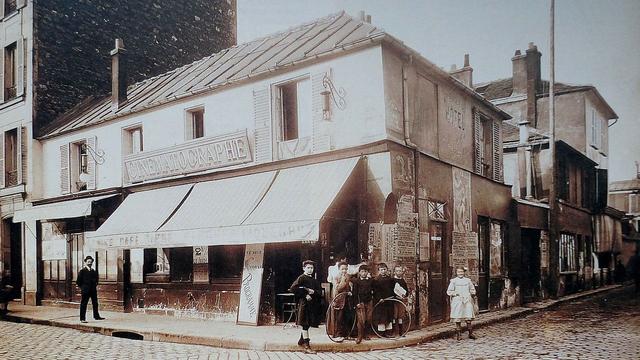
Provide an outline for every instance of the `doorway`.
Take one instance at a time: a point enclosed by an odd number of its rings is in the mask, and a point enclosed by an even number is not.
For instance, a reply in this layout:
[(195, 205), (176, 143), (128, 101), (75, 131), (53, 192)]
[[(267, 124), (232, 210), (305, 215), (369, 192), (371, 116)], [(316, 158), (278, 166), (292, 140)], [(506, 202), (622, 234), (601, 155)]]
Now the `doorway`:
[(528, 302), (537, 301), (540, 297), (540, 230), (523, 228), (521, 230), (521, 236), (523, 256), (523, 274), (527, 274), (522, 277), (522, 284), (523, 298), (524, 302)]
[(488, 218), (482, 217), (478, 217), (478, 244), (479, 250), (478, 267), (479, 265), (478, 274), (478, 290), (477, 288), (478, 305), (480, 310), (488, 310), (489, 306), (489, 288), (490, 266), (490, 222)]
[(445, 241), (444, 230), (446, 223), (433, 221), (429, 221), (429, 242), (430, 260), (428, 280), (428, 284), (429, 292), (428, 296), (429, 306), (428, 304), (429, 323), (437, 323), (445, 320), (446, 303), (446, 275), (444, 271), (445, 267), (444, 251), (443, 250)]
[(70, 242), (69, 240), (70, 251), (68, 252), (70, 257), (69, 262), (71, 276), (67, 278), (68, 285), (71, 290), (70, 292), (71, 296), (71, 301), (80, 302), (81, 298), (80, 290), (74, 285), (78, 275), (79, 270), (83, 267), (84, 261), (84, 233), (74, 233), (70, 235)]
[(22, 269), (22, 223), (13, 223), (12, 218), (3, 220), (2, 242), (6, 244), (8, 241), (8, 250), (3, 244), (5, 267), (5, 275), (8, 279), (7, 284), (13, 286), (13, 296), (18, 298), (21, 297), (21, 291), (23, 282)]

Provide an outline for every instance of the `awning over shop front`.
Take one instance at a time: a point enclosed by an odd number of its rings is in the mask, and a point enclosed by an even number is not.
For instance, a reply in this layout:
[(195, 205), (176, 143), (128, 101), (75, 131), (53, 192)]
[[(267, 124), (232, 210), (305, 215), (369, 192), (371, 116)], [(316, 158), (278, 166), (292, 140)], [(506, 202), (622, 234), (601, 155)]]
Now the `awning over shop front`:
[[(131, 231), (110, 229), (102, 230), (108, 221), (87, 239), (96, 248), (114, 247), (127, 248), (175, 247), (306, 241), (317, 241), (319, 237), (319, 222), (349, 178), (360, 158), (345, 159), (213, 181), (198, 183), (172, 216), (160, 228)], [(153, 207), (138, 211), (138, 218), (154, 211)], [(121, 207), (127, 204), (128, 197)]]
[(18, 223), (27, 221), (44, 220), (51, 220), (71, 218), (90, 216), (93, 210), (95, 202), (120, 195), (109, 195), (97, 196), (54, 203), (35, 206), (21, 210), (19, 210), (14, 213), (13, 222)]

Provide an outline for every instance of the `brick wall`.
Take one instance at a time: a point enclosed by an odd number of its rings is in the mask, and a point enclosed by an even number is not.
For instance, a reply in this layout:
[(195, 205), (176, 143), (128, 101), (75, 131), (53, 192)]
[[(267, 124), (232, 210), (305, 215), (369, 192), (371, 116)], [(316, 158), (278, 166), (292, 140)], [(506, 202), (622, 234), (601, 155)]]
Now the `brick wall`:
[(111, 89), (110, 64), (110, 51), (114, 46), (114, 38), (122, 37), (127, 51), (126, 62), (129, 84), (166, 72), (236, 44), (236, 0), (190, 0), (186, 1), (162, 0), (34, 0), (34, 132), (36, 136), (60, 114), (74, 106), (88, 96), (109, 94)]

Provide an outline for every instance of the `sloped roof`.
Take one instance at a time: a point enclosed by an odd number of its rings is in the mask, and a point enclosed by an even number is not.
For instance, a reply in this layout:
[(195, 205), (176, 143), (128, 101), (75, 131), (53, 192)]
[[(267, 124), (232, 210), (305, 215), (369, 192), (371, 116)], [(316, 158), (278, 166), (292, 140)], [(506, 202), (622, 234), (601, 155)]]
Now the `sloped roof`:
[(620, 181), (611, 182), (609, 185), (609, 191), (621, 191), (640, 190), (640, 178), (635, 178), (637, 179), (633, 179)]
[(128, 87), (128, 99), (122, 107), (114, 112), (111, 108), (111, 97), (90, 97), (54, 121), (43, 133), (42, 139), (105, 122), (132, 113), (242, 81), (268, 75), (277, 70), (309, 61), (313, 61), (321, 57), (378, 44), (382, 41), (410, 55), (418, 61), (434, 69), (436, 75), (447, 79), (452, 84), (484, 104), (505, 119), (510, 119), (509, 115), (475, 92), (458, 81), (397, 39), (372, 24), (352, 18), (344, 12), (330, 15), (293, 28), (226, 49), (197, 61), (152, 78), (137, 83)]
[[(486, 98), (490, 100), (500, 99), (509, 97), (512, 95), (513, 89), (512, 78), (506, 78), (492, 81), (487, 83), (478, 84), (475, 86), (475, 90)], [(590, 85), (573, 85), (556, 82), (553, 90), (557, 93), (564, 93), (594, 89), (594, 87)], [(548, 94), (550, 81), (544, 80), (542, 82), (542, 95)]]
[(90, 97), (57, 119), (45, 133), (44, 137), (54, 136), (61, 133), (105, 121), (109, 119), (198, 93), (287, 66), (337, 50), (344, 50), (347, 46), (371, 40), (384, 34), (383, 30), (365, 22), (354, 19), (343, 12), (339, 12), (296, 27), (223, 50), (217, 53), (155, 77), (144, 80), (128, 87), (128, 100), (116, 113), (112, 112), (110, 95), (99, 98)]

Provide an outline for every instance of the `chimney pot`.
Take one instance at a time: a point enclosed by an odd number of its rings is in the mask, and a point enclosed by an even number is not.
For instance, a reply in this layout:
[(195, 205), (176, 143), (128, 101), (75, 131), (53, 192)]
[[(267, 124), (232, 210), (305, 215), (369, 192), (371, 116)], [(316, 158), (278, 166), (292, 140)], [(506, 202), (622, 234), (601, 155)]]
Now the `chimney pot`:
[(537, 48), (536, 44), (535, 46), (533, 42), (529, 42), (528, 45), (528, 49), (532, 50), (537, 49)]
[(358, 17), (360, 21), (365, 21), (365, 12), (361, 10), (361, 11), (358, 12)]
[(365, 22), (370, 24), (371, 22), (371, 15), (366, 15)]
[(115, 41), (115, 48), (110, 52), (112, 60), (112, 110), (116, 112), (127, 99), (127, 74), (124, 61), (120, 61), (126, 52), (123, 41), (122, 39), (118, 38)]
[(515, 52), (514, 56), (521, 56), (521, 50), (517, 49)]
[(465, 54), (464, 57), (464, 67), (468, 67), (470, 66), (469, 61), (469, 54)]

